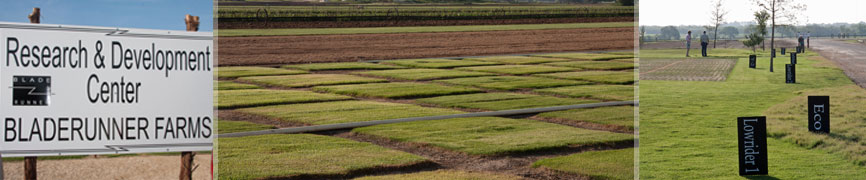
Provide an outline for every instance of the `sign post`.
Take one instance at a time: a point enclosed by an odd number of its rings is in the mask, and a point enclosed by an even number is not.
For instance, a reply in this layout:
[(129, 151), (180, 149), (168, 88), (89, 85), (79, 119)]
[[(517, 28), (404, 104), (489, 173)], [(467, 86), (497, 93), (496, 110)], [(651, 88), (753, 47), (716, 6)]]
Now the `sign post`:
[(752, 69), (756, 68), (756, 55), (750, 55), (749, 58), (749, 68), (753, 68)]
[(782, 47), (781, 50), (781, 55), (785, 55), (786, 53), (786, 48)]
[(797, 53), (791, 53), (790, 56), (790, 60), (791, 62), (789, 63), (793, 64), (797, 64)]
[(796, 83), (796, 79), (795, 66), (794, 64), (786, 64), (786, 83)]
[(760, 116), (762, 117), (739, 117), (737, 122), (738, 126), (739, 174), (740, 176), (753, 175), (767, 175), (768, 173), (766, 133), (766, 117)]
[(830, 109), (829, 96), (808, 96), (808, 128), (810, 132), (819, 133), (823, 133), (830, 134)]

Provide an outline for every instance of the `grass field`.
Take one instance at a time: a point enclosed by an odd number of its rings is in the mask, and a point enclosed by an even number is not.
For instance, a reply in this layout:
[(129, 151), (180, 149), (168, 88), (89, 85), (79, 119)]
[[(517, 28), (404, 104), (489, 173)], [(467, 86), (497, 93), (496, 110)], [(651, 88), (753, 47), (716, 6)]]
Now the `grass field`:
[(262, 67), (242, 66), (237, 67), (218, 67), (218, 78), (233, 78), (249, 76), (254, 76), (277, 75), (281, 75), (304, 74), (308, 72), (300, 70), (294, 70), (275, 68)]
[(281, 68), (289, 68), (305, 70), (313, 71), (334, 70), (372, 70), (395, 69), (400, 69), (405, 67), (395, 66), (382, 64), (359, 62), (346, 62), (344, 63), (316, 63), (306, 64), (286, 65)]
[(285, 121), (317, 125), (378, 120), (427, 116), (442, 115), (463, 113), (460, 111), (449, 109), (421, 107), (416, 105), (393, 103), (366, 101), (339, 101), (333, 102), (298, 104), (267, 106), (239, 109), (237, 110), (242, 112), (267, 116), (279, 119)]
[(492, 62), (497, 62), (507, 64), (515, 64), (519, 65), (524, 64), (535, 64), (553, 62), (569, 61), (569, 59), (553, 58), (538, 57), (524, 56), (493, 56), (489, 57), (469, 58), (463, 59), (466, 60), (487, 61)]
[(581, 81), (564, 80), (547, 78), (537, 77), (515, 76), (492, 76), (490, 77), (485, 77), (463, 78), (443, 80), (438, 80), (435, 82), (440, 82), (459, 85), (472, 86), (491, 89), (504, 90), (531, 89), (534, 88), (545, 88), (589, 84), (589, 82)]
[(218, 120), (218, 133), (221, 134), (240, 132), (253, 131), (272, 129), (275, 129), (276, 127), (269, 125), (258, 124), (244, 121)]
[(234, 108), (269, 105), (293, 103), (302, 103), (317, 102), (341, 100), (351, 99), (351, 97), (339, 95), (316, 93), (308, 91), (286, 90), (258, 89), (246, 89), (242, 90), (233, 90), (217, 91), (217, 95), (218, 99), (217, 103), (217, 107), (221, 109), (226, 108)]
[[(866, 133), (864, 129), (866, 123), (866, 91), (855, 84), (846, 86), (794, 92), (799, 95), (769, 109), (764, 113), (768, 116), (768, 136), (772, 136), (808, 149), (822, 150), (835, 153), (842, 154), (853, 163), (862, 166), (866, 166)], [(818, 134), (809, 132), (807, 128), (808, 120), (807, 96), (830, 96), (830, 134)]]
[(549, 77), (567, 79), (587, 81), (599, 83), (612, 84), (631, 84), (635, 81), (634, 77), (635, 73), (633, 72), (604, 71), (581, 71), (579, 72), (568, 72), (545, 74), (536, 74), (535, 76), (545, 77)]
[(384, 63), (392, 64), (411, 67), (420, 68), (446, 68), (463, 67), (470, 66), (493, 65), (498, 65), (502, 63), (491, 62), (475, 61), (462, 60), (446, 59), (407, 59), (405, 60), (396, 60), (384, 61)]
[(633, 135), (583, 129), (531, 120), (490, 117), (482, 117), (478, 118), (463, 118), (427, 121), (420, 121), (372, 126), (353, 129), (353, 132), (383, 137), (398, 141), (429, 144), (447, 149), (463, 152), (473, 155), (497, 155), (565, 147), (572, 145), (588, 145), (620, 141), (628, 141), (632, 139)]
[(602, 107), (586, 109), (576, 109), (561, 111), (547, 112), (536, 115), (538, 117), (549, 118), (553, 118), (567, 121), (580, 122), (587, 122), (608, 125), (614, 125), (628, 128), (629, 129), (634, 129), (634, 117), (635, 107), (631, 106), (613, 106), (611, 107)]
[(391, 78), (406, 80), (426, 80), (443, 79), (465, 77), (490, 76), (488, 75), (495, 75), (491, 73), (477, 72), (473, 72), (453, 70), (443, 69), (399, 69), (395, 70), (368, 71), (356, 73), (359, 74), (368, 75)]
[(471, 172), (452, 170), (437, 170), (435, 171), (428, 171), (406, 174), (385, 175), (381, 176), (368, 176), (359, 178), (355, 178), (355, 180), (405, 180), (407, 179), (412, 180), (435, 179), (445, 179), (468, 180), (519, 180), (523, 178), (515, 176), (497, 174), (482, 172)]
[(614, 59), (633, 58), (635, 56), (632, 54), (622, 54), (600, 53), (555, 53), (557, 54), (552, 54), (536, 55), (534, 56), (545, 57), (560, 58), (579, 59), (599, 61), (609, 60)]
[(473, 94), (446, 96), (435, 97), (431, 98), (417, 99), (416, 101), (421, 103), (434, 104), (439, 106), (450, 107), (489, 110), (499, 110), (518, 109), (543, 107), (593, 103), (598, 102), (593, 100), (562, 98), (546, 96), (526, 94), (508, 93), (479, 93), (477, 94)]
[(593, 28), (633, 27), (635, 22), (606, 22), (604, 23), (577, 23), (555, 24), (528, 24), (506, 25), (479, 25), (457, 26), (429, 26), (407, 27), (378, 27), (356, 28), (309, 28), (287, 29), (225, 29), (216, 31), (216, 35), (224, 37), (235, 36), (274, 36), (297, 35), (323, 35), (346, 34), (375, 34), (398, 33), (414, 33), (437, 32), (464, 32), (487, 31), (522, 30), (560, 29)]
[(633, 85), (584, 85), (580, 86), (572, 86), (553, 88), (541, 89), (537, 89), (533, 92), (546, 93), (566, 96), (578, 98), (590, 98), (608, 100), (615, 100), (619, 101), (624, 100), (630, 100), (634, 99), (634, 95), (635, 93)]
[(344, 174), (353, 170), (386, 167), (404, 166), (424, 162), (424, 158), (400, 151), (387, 149), (373, 144), (326, 136), (306, 134), (276, 134), (233, 138), (219, 138), (219, 177), (226, 179), (247, 179), (282, 178), (300, 175), (315, 175)]
[(355, 84), (351, 85), (323, 86), (314, 87), (313, 91), (328, 92), (353, 96), (397, 99), (408, 98), (417, 98), (447, 95), (461, 94), (483, 92), (474, 88), (447, 86), (425, 83), (394, 82), (392, 83)]
[(547, 65), (560, 66), (578, 68), (582, 69), (595, 70), (617, 70), (634, 69), (634, 62), (628, 62), (606, 61), (571, 61), (569, 62), (557, 62), (544, 64)]
[(248, 89), (256, 89), (260, 88), (259, 86), (251, 84), (245, 84), (228, 81), (218, 81), (216, 86), (215, 88), (220, 91), (223, 90), (229, 90)]
[[(641, 179), (700, 179), (711, 177), (718, 179), (748, 179), (738, 175), (737, 166), (738, 162), (736, 118), (746, 116), (762, 116), (771, 107), (799, 96), (797, 92), (811, 89), (844, 87), (854, 84), (828, 60), (807, 54), (801, 57), (797, 69), (798, 84), (784, 84), (784, 68), (785, 60), (775, 60), (776, 73), (772, 73), (767, 69), (769, 61), (767, 57), (759, 57), (759, 69), (749, 69), (747, 56), (738, 57), (738, 62), (725, 82), (687, 81), (659, 81), (653, 80), (641, 81), (640, 94), (641, 103), (640, 114), (640, 173)], [(750, 177), (754, 179), (861, 179), (866, 176), (866, 168), (856, 165), (842, 154), (820, 149), (808, 149), (779, 138), (768, 138), (769, 168), (769, 176)], [(681, 57), (680, 52), (669, 50), (641, 50), (641, 57), (646, 54), (663, 58)], [(801, 123), (805, 126), (805, 119)]]
[(562, 72), (578, 70), (574, 68), (562, 67), (549, 66), (533, 65), (500, 65), (498, 66), (487, 66), (467, 67), (455, 68), (461, 70), (465, 70), (486, 72), (503, 74), (518, 75), (522, 75), (542, 73)]
[(609, 150), (585, 152), (566, 156), (544, 159), (534, 162), (532, 167), (542, 167), (565, 172), (588, 175), (596, 179), (627, 180), (634, 179), (634, 158), (635, 148), (627, 148), (625, 149)]
[(341, 74), (302, 74), (300, 75), (268, 76), (262, 76), (244, 77), (238, 78), (239, 80), (253, 82), (267, 85), (294, 88), (327, 85), (356, 84), (388, 82), (387, 80), (381, 79)]

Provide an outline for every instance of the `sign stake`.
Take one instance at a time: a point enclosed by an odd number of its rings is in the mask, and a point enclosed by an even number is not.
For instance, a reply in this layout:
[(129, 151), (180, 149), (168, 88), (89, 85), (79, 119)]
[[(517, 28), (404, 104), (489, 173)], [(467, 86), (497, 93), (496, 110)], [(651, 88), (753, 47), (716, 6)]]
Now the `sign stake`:
[(3, 180), (4, 179), (3, 174), (4, 174), (2, 161), (2, 154), (0, 154), (0, 180)]
[(192, 174), (192, 168), (193, 160), (196, 152), (192, 152), (186, 151), (181, 153), (181, 169), (179, 179), (182, 180), (191, 180)]
[(33, 156), (28, 156), (26, 157), (25, 158), (24, 166), (25, 174), (25, 180), (36, 180), (37, 178), (37, 157)]

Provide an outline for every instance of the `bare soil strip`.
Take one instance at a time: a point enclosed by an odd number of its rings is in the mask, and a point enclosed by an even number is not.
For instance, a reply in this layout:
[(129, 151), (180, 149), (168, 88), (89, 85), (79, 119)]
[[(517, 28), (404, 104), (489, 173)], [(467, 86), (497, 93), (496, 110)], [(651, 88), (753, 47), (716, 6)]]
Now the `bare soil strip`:
[(549, 18), (509, 19), (493, 19), (471, 20), (399, 20), (377, 21), (290, 21), (280, 22), (252, 21), (242, 22), (220, 21), (218, 25), (220, 29), (256, 29), (279, 28), (343, 28), (366, 27), (396, 27), (419, 26), (444, 26), (467, 25), (495, 25), (518, 24), (546, 24), (569, 23), (586, 23), (609, 22), (625, 22), (634, 21), (634, 17), (629, 16), (627, 17), (603, 17), (581, 18)]
[(689, 81), (725, 81), (729, 73), (730, 73), (737, 61), (734, 59), (661, 59), (657, 60), (645, 60), (641, 62), (642, 67), (649, 71), (640, 73), (640, 80), (666, 80)]
[(409, 59), (416, 58), (470, 56), (543, 53), (582, 51), (596, 51), (630, 49), (634, 48), (633, 28), (594, 28), (588, 29), (525, 30), (517, 31), (457, 32), (435, 33), (369, 34), (294, 36), (236, 37), (222, 37), (218, 39), (220, 58), (218, 66), (259, 65), (290, 64), (328, 62), (351, 62), (369, 60)]

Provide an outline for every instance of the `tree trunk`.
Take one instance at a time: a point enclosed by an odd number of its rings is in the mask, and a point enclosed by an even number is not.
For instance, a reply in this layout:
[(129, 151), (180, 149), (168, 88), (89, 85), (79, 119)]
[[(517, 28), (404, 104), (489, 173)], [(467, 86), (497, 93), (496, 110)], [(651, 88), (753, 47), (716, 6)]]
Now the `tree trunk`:
[[(774, 49), (774, 45), (775, 27), (775, 11), (776, 13), (775, 5), (775, 1), (774, 0), (771, 6), (772, 13), (771, 18), (772, 23), (771, 24), (771, 50)], [(770, 65), (770, 72), (774, 72), (773, 69), (773, 62), (774, 58), (771, 54)]]
[(717, 22), (715, 29), (714, 27), (714, 33), (713, 48), (716, 48), (716, 44), (718, 37), (717, 32), (718, 34), (718, 26), (719, 26)]

